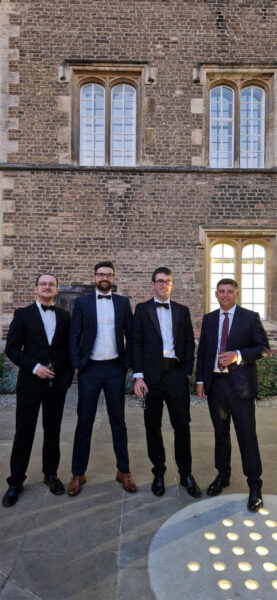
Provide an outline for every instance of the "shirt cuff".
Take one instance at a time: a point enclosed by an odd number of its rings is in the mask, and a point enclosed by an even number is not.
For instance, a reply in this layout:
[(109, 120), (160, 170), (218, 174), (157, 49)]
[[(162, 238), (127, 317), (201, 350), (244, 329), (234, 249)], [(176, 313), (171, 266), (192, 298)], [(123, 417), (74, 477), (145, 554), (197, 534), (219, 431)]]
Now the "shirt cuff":
[(40, 363), (37, 363), (34, 368), (32, 372), (34, 374), (36, 374), (38, 369), (41, 365)]
[(143, 379), (144, 377), (143, 373), (135, 373), (134, 372), (133, 377), (134, 380), (139, 378)]
[(205, 382), (201, 381), (197, 381), (196, 384), (202, 384)]
[(236, 350), (237, 356), (238, 357), (236, 363), (237, 361), (238, 366), (241, 362), (242, 360), (242, 358), (241, 354), (239, 350)]

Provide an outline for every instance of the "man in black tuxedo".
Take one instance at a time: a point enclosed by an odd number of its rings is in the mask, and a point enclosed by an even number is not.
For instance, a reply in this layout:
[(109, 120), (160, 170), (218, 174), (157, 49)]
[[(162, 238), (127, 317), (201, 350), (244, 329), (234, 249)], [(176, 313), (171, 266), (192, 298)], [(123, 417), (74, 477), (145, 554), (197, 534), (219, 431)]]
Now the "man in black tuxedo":
[(44, 437), (42, 458), (44, 478), (44, 483), (48, 485), (52, 494), (59, 495), (65, 492), (64, 486), (57, 477), (57, 472), (60, 456), (59, 443), (60, 429), (66, 392), (72, 381), (72, 369), (70, 365), (68, 343), (70, 318), (69, 313), (54, 306), (53, 301), (58, 292), (58, 282), (56, 277), (50, 274), (44, 273), (37, 278), (35, 286), (36, 302), (24, 308), (16, 309), (13, 320), (10, 325), (5, 350), (7, 355), (19, 368), (17, 387), (16, 429), (11, 458), (11, 475), (7, 480), (10, 487), (3, 498), (2, 505), (11, 507), (17, 500), (20, 493), (23, 489), (23, 484), (30, 457), (40, 405), (42, 406)]
[(173, 286), (173, 277), (170, 269), (161, 266), (153, 272), (151, 284), (154, 292), (154, 297), (149, 301), (138, 304), (135, 311), (134, 320), (133, 366), (135, 383), (134, 390), (137, 396), (141, 398), (147, 393), (146, 408), (144, 415), (148, 450), (148, 454), (153, 466), (154, 479), (152, 485), (152, 492), (158, 496), (164, 495), (164, 474), (166, 470), (165, 461), (165, 452), (161, 430), (163, 405), (165, 399), (174, 433), (175, 441), (175, 457), (180, 475), (180, 482), (194, 498), (202, 495), (191, 473), (190, 411), (189, 379), (192, 372), (194, 360), (194, 338), (189, 309), (184, 305), (171, 301), (169, 297)]
[(249, 510), (256, 511), (263, 506), (261, 489), (262, 485), (261, 475), (262, 468), (256, 432), (255, 415), (255, 398), (258, 392), (257, 379), (256, 360), (270, 353), (268, 340), (258, 313), (242, 308), (236, 304), (238, 296), (237, 282), (228, 278), (218, 281), (216, 295), (220, 308), (204, 316), (198, 350), (197, 375), (197, 393), (200, 398), (208, 397), (208, 403), (215, 434), (215, 464), (218, 474), (207, 490), (209, 496), (219, 495), (223, 488), (229, 485), (231, 470), (231, 455), (230, 422), (232, 416), (240, 449), (243, 468), (250, 490), (248, 505)]
[(92, 431), (100, 390), (104, 390), (113, 440), (113, 445), (117, 461), (117, 469), (116, 479), (126, 491), (132, 493), (136, 491), (136, 487), (130, 473), (127, 443), (127, 431), (124, 414), (125, 396), (125, 382), (127, 369), (131, 362), (131, 347), (133, 316), (128, 298), (111, 293), (114, 282), (114, 265), (109, 261), (102, 261), (94, 266), (94, 281), (97, 289), (93, 293), (76, 299), (72, 317), (70, 337), (70, 352), (72, 364), (78, 376), (78, 420), (75, 435), (73, 451), (72, 468), (73, 476), (68, 488), (68, 495), (75, 496), (80, 493), (81, 487), (86, 481), (85, 474), (89, 458)]

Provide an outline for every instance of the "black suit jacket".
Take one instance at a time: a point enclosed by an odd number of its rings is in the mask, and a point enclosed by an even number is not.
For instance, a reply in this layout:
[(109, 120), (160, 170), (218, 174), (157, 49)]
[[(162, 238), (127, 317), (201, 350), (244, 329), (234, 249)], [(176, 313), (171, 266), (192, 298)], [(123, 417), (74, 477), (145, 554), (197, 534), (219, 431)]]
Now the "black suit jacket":
[[(157, 314), (157, 310), (165, 310), (156, 308), (153, 297), (151, 300), (138, 304), (135, 311), (134, 320), (133, 364), (134, 373), (143, 372), (146, 384), (151, 383), (156, 383), (160, 378), (162, 373), (163, 347), (162, 337), (158, 318)], [(187, 375), (191, 375), (194, 361), (194, 338), (189, 309), (185, 306), (170, 300), (172, 315), (173, 335), (174, 345), (176, 356), (180, 362), (180, 366)]]
[[(70, 330), (70, 353), (71, 363), (74, 369), (82, 370), (86, 365), (91, 355), (97, 332), (96, 292), (80, 297), (76, 299), (73, 311)], [(131, 365), (131, 347), (132, 339), (133, 317), (130, 305), (129, 298), (115, 294), (111, 294), (115, 313), (115, 333), (118, 356), (126, 366)], [(102, 300), (104, 303), (108, 300)]]
[(5, 351), (9, 359), (19, 367), (19, 371), (17, 383), (17, 392), (24, 393), (38, 393), (44, 389), (49, 383), (48, 379), (42, 379), (31, 373), (38, 362), (46, 366), (50, 361), (53, 363), (55, 372), (55, 386), (59, 389), (65, 391), (71, 384), (73, 374), (69, 359), (69, 332), (70, 316), (68, 312), (56, 307), (56, 330), (51, 345), (49, 345), (41, 316), (36, 303), (23, 308), (15, 309), (14, 317), (10, 325), (6, 343)]
[[(249, 398), (254, 397), (258, 394), (256, 360), (270, 353), (269, 343), (258, 313), (237, 306), (234, 315), (230, 331), (228, 337), (226, 351), (240, 350), (242, 358), (241, 364), (233, 363), (228, 367), (233, 386), (238, 396), (242, 398)], [(203, 381), (205, 393), (208, 394), (211, 385), (217, 349), (218, 337), (219, 318), (220, 310), (218, 309), (204, 316), (202, 325), (198, 351), (196, 381)]]

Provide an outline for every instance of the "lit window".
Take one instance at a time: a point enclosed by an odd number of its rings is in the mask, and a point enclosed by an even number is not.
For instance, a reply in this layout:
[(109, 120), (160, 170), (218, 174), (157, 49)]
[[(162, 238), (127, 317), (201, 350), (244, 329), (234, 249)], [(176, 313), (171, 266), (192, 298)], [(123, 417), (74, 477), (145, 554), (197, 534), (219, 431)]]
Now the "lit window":
[(215, 293), (217, 284), (220, 279), (225, 278), (229, 278), (234, 279), (235, 271), (235, 250), (233, 246), (229, 244), (225, 243), (221, 243), (213, 245), (211, 252), (211, 272), (210, 279), (211, 283), (210, 290), (211, 297), (210, 295), (211, 302), (210, 307), (212, 311), (218, 308), (218, 303), (215, 297)]
[(242, 239), (235, 239), (232, 244), (222, 241), (212, 244), (210, 251), (210, 272), (209, 276), (210, 304), (209, 309), (214, 310), (218, 308), (218, 304), (215, 294), (216, 288), (218, 281), (224, 278), (234, 279), (238, 282), (240, 298), (239, 302), (241, 306), (259, 313), (261, 319), (267, 318), (267, 308), (266, 304), (267, 296), (266, 290), (267, 278), (267, 254), (266, 247), (259, 243), (247, 243)]
[(265, 318), (265, 313), (266, 291), (265, 287), (266, 281), (266, 255), (265, 248), (258, 244), (247, 244), (242, 250), (242, 263), (241, 286), (241, 305), (246, 308), (259, 312), (261, 318)]

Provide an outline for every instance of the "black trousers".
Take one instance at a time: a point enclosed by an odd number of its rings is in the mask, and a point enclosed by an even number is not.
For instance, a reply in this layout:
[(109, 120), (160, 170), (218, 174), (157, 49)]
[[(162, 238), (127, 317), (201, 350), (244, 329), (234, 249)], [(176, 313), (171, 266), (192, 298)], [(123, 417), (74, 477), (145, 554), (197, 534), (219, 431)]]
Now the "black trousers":
[(42, 393), (36, 394), (17, 394), (16, 419), (16, 429), (10, 463), (11, 475), (7, 480), (9, 485), (20, 485), (25, 480), (34, 438), (40, 406), (42, 406), (42, 419), (44, 435), (42, 454), (42, 470), (45, 475), (56, 475), (60, 458), (60, 450), (59, 445), (61, 424), (63, 413), (66, 392), (51, 388), (47, 388)]
[(146, 402), (147, 408), (144, 412), (144, 418), (149, 458), (153, 465), (152, 471), (154, 475), (163, 474), (166, 469), (165, 463), (166, 459), (161, 429), (162, 425), (163, 404), (166, 403), (174, 434), (175, 459), (181, 477), (185, 477), (191, 473), (191, 442), (190, 437), (189, 384), (188, 379), (184, 372), (178, 366), (172, 370), (164, 371), (158, 383), (148, 385), (149, 391)]
[(78, 419), (75, 435), (73, 451), (72, 466), (72, 472), (74, 476), (79, 476), (85, 473), (89, 459), (92, 430), (95, 418), (100, 391), (103, 389), (105, 394), (107, 409), (113, 438), (113, 446), (117, 461), (117, 468), (123, 473), (129, 473), (129, 460), (127, 446), (127, 431), (124, 414), (125, 410), (125, 389), (126, 369), (123, 363), (118, 359), (113, 360), (97, 361), (90, 360), (85, 369), (78, 374), (78, 386), (79, 392), (77, 413)]
[(255, 403), (253, 398), (242, 399), (237, 396), (235, 392), (229, 374), (213, 375), (212, 385), (208, 397), (208, 403), (215, 434), (215, 466), (221, 475), (225, 476), (229, 476), (231, 472), (231, 451), (230, 422), (232, 417), (240, 450), (243, 470), (248, 482), (249, 488), (252, 485), (261, 487), (262, 483), (261, 479), (262, 467), (256, 431), (255, 410)]

